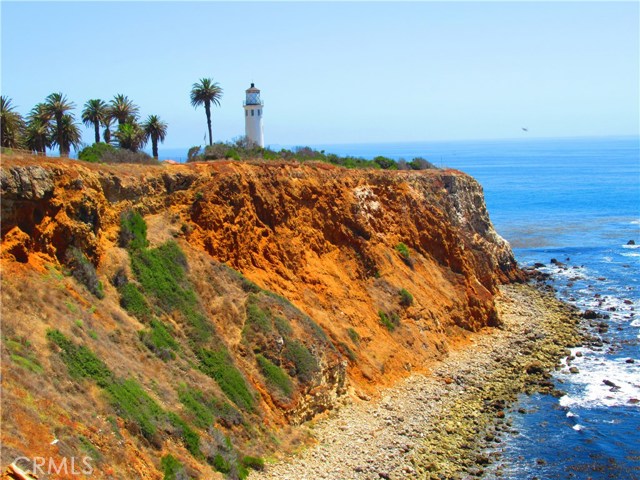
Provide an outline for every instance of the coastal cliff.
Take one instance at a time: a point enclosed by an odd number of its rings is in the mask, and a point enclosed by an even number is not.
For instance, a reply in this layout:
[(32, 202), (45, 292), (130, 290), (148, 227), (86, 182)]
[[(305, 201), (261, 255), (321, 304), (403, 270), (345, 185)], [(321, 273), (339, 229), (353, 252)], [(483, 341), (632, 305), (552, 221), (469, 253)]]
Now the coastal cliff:
[[(322, 163), (230, 162), (154, 166), (126, 165), (101, 166), (66, 160), (4, 157), (0, 176), (2, 190), (3, 348), (3, 425), (2, 459), (38, 455), (62, 457), (89, 451), (98, 457), (92, 479), (123, 475), (139, 478), (161, 478), (167, 467), (159, 459), (176, 458), (188, 474), (207, 478), (219, 474), (242, 477), (241, 453), (262, 456), (307, 442), (303, 423), (351, 398), (368, 399), (412, 372), (422, 372), (452, 349), (464, 348), (470, 333), (500, 325), (494, 300), (501, 284), (523, 280), (509, 246), (492, 228), (480, 185), (468, 175), (452, 170), (401, 171), (349, 170)], [(151, 434), (138, 415), (119, 403), (114, 385), (124, 385), (124, 379), (132, 379), (155, 406)], [(91, 353), (108, 373), (109, 382), (83, 371), (74, 374), (71, 356), (79, 351)], [(123, 220), (135, 213), (145, 222), (144, 245), (136, 249), (122, 240)], [(73, 272), (86, 260), (100, 285), (92, 294)], [(166, 258), (179, 259), (172, 280), (158, 276), (159, 265)], [(142, 293), (141, 308), (132, 308), (131, 290)], [(170, 303), (176, 290), (184, 294)], [(232, 379), (220, 372), (236, 371)]]

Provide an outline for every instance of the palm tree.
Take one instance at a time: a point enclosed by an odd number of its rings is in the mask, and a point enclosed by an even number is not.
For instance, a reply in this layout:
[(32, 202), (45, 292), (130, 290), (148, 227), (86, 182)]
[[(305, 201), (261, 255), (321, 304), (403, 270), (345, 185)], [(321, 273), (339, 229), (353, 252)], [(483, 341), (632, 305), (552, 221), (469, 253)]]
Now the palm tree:
[(130, 150), (136, 152), (143, 147), (146, 142), (146, 138), (145, 133), (139, 125), (135, 123), (125, 123), (119, 126), (118, 131), (113, 134), (118, 140), (121, 148)]
[[(66, 114), (62, 116), (60, 123), (56, 125), (57, 130), (57, 134), (53, 141), (53, 145), (57, 145), (60, 149), (61, 155), (62, 155), (67, 157), (72, 146), (76, 151), (81, 144), (81, 133), (79, 125), (74, 121), (74, 117), (70, 114)], [(63, 155), (62, 152), (66, 153)]]
[(1, 146), (7, 148), (15, 148), (20, 145), (21, 137), (24, 130), (25, 123), (21, 115), (15, 111), (11, 99), (5, 96), (0, 96), (0, 123), (1, 129), (0, 133), (1, 137)]
[(46, 155), (46, 149), (52, 146), (53, 128), (51, 122), (52, 117), (47, 111), (45, 104), (39, 102), (29, 113), (27, 126), (25, 132), (25, 146), (29, 149), (43, 155)]
[(131, 123), (132, 121), (137, 119), (139, 108), (126, 96), (122, 94), (116, 94), (110, 103), (109, 114), (110, 117), (118, 120), (119, 127), (126, 123)]
[(142, 125), (145, 135), (145, 140), (151, 139), (153, 156), (154, 158), (158, 159), (158, 141), (164, 142), (167, 133), (168, 125), (164, 122), (160, 120), (158, 116), (154, 115), (150, 115)]
[(103, 134), (104, 142), (108, 144), (112, 143), (111, 142), (111, 132), (110, 128), (113, 122), (113, 120), (107, 113), (107, 115), (103, 120), (103, 124), (105, 127)]
[(93, 126), (95, 135), (95, 143), (100, 143), (100, 125), (103, 124), (108, 111), (107, 105), (103, 100), (97, 99), (90, 99), (85, 104), (82, 113), (82, 121), (87, 127)]
[[(68, 156), (70, 143), (63, 137), (64, 130), (63, 119), (68, 112), (76, 106), (66, 98), (66, 96), (59, 92), (50, 94), (46, 99), (45, 104), (45, 109), (55, 120), (56, 124), (55, 128), (56, 132), (56, 138), (54, 143), (60, 147), (60, 156)], [(66, 128), (70, 128), (70, 124), (76, 125), (73, 122), (73, 116), (70, 115), (70, 119), (66, 119)]]
[(206, 114), (209, 137), (209, 145), (212, 145), (211, 109), (211, 105), (212, 103), (220, 107), (220, 100), (222, 97), (223, 91), (218, 83), (209, 78), (202, 78), (199, 82), (193, 84), (190, 96), (192, 106), (196, 108), (201, 105), (204, 105)]

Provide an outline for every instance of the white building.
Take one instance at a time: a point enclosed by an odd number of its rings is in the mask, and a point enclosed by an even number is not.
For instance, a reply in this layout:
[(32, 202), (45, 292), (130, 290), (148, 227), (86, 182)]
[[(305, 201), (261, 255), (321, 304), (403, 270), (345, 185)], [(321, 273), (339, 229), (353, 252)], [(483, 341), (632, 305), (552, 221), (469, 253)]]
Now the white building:
[(245, 134), (248, 139), (261, 147), (264, 147), (263, 119), (263, 103), (260, 98), (260, 90), (254, 87), (256, 86), (252, 82), (250, 88), (246, 90), (246, 99), (244, 103), (245, 117)]

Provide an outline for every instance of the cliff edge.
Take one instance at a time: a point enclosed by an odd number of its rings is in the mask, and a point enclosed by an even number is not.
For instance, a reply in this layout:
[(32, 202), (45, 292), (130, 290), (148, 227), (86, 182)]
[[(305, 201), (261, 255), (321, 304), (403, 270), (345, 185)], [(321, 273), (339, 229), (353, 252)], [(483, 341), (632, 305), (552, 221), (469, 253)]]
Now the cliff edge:
[[(349, 170), (322, 163), (250, 162), (218, 162), (184, 165), (95, 165), (68, 160), (4, 156), (0, 173), (2, 196), (3, 333), (3, 467), (14, 457), (40, 455), (61, 458), (84, 452), (94, 459), (93, 479), (120, 475), (160, 479), (173, 460), (187, 475), (241, 477), (245, 468), (257, 467), (239, 453), (263, 456), (304, 443), (304, 429), (294, 427), (348, 398), (367, 398), (413, 371), (423, 371), (453, 348), (463, 347), (470, 332), (499, 325), (494, 300), (499, 284), (523, 280), (508, 244), (493, 230), (478, 182), (455, 170), (397, 171)], [(121, 391), (143, 400), (144, 408), (127, 405)], [(100, 367), (87, 372), (75, 358), (89, 359)], [(123, 229), (130, 228), (131, 238), (123, 238)]]

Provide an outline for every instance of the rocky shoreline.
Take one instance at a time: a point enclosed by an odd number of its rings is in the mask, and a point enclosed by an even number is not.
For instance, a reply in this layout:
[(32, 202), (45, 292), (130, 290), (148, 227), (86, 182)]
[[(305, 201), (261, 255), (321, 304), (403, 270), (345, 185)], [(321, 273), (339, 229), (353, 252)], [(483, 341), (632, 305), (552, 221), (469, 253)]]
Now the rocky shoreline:
[(318, 444), (287, 460), (268, 465), (264, 472), (253, 472), (249, 479), (402, 479), (406, 478), (439, 479), (473, 478), (481, 476), (488, 465), (493, 464), (492, 472), (499, 478), (501, 474), (498, 449), (504, 435), (512, 432), (509, 418), (504, 415), (513, 406), (518, 394), (540, 392), (559, 395), (552, 382), (550, 372), (568, 352), (567, 348), (580, 344), (581, 335), (578, 331), (578, 311), (556, 299), (552, 294), (527, 285), (510, 285), (501, 287), (501, 295), (497, 302), (502, 326), (487, 334), (479, 334), (474, 337), (472, 346), (453, 352), (442, 362), (434, 366), (431, 376), (413, 375), (398, 385), (383, 392), (379, 400), (350, 404), (314, 425), (313, 432)]

